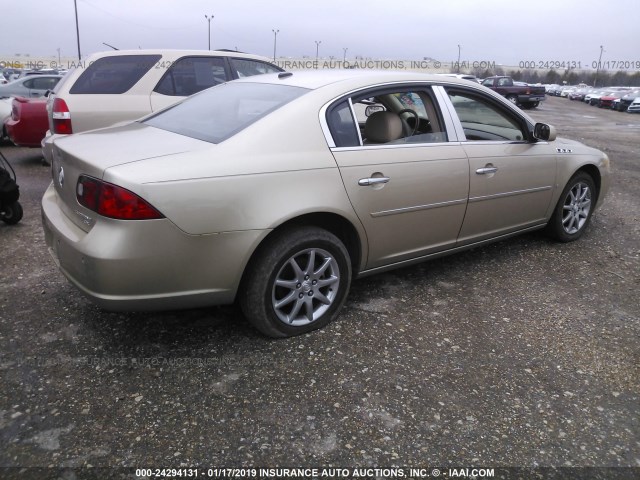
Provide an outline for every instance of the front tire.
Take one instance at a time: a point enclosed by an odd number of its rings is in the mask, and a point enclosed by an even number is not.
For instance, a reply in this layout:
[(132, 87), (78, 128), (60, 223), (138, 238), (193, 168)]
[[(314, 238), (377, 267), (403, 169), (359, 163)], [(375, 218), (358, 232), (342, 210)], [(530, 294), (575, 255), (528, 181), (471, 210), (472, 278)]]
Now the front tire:
[(276, 338), (296, 336), (323, 327), (335, 319), (344, 303), (349, 289), (352, 273), (349, 255), (343, 243), (332, 233), (318, 227), (295, 227), (278, 232), (261, 247), (245, 274), (239, 297), (240, 308), (251, 324), (265, 335)]
[(570, 179), (562, 193), (551, 218), (547, 226), (547, 232), (555, 239), (562, 242), (570, 242), (579, 239), (583, 234), (590, 221), (594, 209), (597, 196), (594, 182), (591, 176), (584, 172), (579, 172)]

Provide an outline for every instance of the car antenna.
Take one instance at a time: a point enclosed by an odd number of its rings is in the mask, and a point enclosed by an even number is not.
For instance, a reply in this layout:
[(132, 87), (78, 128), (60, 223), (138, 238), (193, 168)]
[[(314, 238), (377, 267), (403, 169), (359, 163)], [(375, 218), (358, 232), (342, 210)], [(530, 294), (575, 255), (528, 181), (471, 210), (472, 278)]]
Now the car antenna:
[(287, 78), (293, 75), (293, 73), (291, 72), (282, 72), (278, 74), (278, 78), (281, 79)]
[(105, 45), (113, 49), (113, 50), (117, 50), (115, 51), (119, 50), (119, 49), (111, 45), (104, 42), (101, 42)]

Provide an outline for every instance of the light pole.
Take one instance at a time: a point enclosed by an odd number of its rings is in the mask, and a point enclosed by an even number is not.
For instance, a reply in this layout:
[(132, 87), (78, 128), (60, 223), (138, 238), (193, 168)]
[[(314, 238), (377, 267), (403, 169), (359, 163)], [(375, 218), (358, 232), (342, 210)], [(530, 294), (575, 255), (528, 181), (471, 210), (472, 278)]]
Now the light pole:
[(272, 31), (274, 35), (274, 47), (273, 60), (275, 63), (276, 59), (276, 54), (277, 36), (278, 32), (279, 34), (279, 29), (272, 29)]
[(61, 50), (59, 46), (56, 50), (57, 50), (58, 56), (58, 63), (60, 66), (61, 62), (61, 52), (60, 54)]
[(457, 73), (460, 73), (460, 66), (461, 50), (461, 46), (462, 45), (458, 44), (458, 54), (457, 69)]
[(346, 47), (344, 48), (343, 49), (343, 62), (346, 62), (346, 55), (348, 48)]
[(77, 0), (74, 0), (75, 17), (76, 25), (77, 41), (78, 59), (80, 62), (81, 58), (80, 42), (79, 33), (78, 12), (77, 9)]
[(599, 71), (600, 68), (602, 55), (604, 50), (602, 44), (600, 47), (600, 54), (598, 62), (595, 76), (594, 81), (594, 87), (597, 87), (597, 82)]
[(316, 61), (318, 60), (319, 52), (319, 45), (323, 42), (315, 40), (316, 46)]
[(208, 16), (209, 15), (205, 15), (206, 20), (207, 18), (208, 24), (208, 49), (211, 50), (211, 27), (210, 25), (211, 21), (214, 17), (214, 15)]

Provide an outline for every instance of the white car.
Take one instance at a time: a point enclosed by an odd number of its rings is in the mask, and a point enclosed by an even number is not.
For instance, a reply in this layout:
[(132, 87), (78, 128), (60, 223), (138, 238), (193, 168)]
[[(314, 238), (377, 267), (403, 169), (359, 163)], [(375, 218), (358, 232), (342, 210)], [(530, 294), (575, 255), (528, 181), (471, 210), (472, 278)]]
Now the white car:
[(627, 110), (628, 113), (640, 113), (640, 97), (638, 97), (631, 103)]
[(0, 85), (0, 98), (17, 97), (17, 96), (28, 97), (38, 97), (42, 96), (48, 91), (53, 89), (58, 83), (62, 77), (61, 75), (54, 74), (56, 75), (39, 75), (27, 76), (10, 82), (6, 84)]
[(272, 64), (264, 57), (231, 51), (170, 50), (151, 49), (147, 50), (122, 50), (96, 53), (88, 57), (74, 71), (70, 71), (48, 98), (47, 109), (49, 120), (49, 130), (42, 143), (44, 157), (50, 164), (52, 141), (59, 136), (110, 126), (121, 121), (133, 120), (162, 109), (206, 88), (235, 79), (258, 74), (282, 72), (282, 69)]
[(7, 132), (6, 132), (4, 124), (7, 119), (11, 116), (12, 106), (12, 102), (13, 98), (2, 98), (0, 101), (0, 141), (8, 138)]

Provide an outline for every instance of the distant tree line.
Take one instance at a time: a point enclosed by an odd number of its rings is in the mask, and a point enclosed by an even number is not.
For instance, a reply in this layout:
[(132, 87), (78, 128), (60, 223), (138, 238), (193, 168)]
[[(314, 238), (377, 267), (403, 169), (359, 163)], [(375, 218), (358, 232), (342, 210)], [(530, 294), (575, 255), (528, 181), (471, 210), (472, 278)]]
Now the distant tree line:
[[(506, 72), (501, 66), (494, 69), (490, 70), (485, 70), (477, 69), (470, 72), (479, 78), (484, 78), (495, 75), (509, 75), (515, 80), (533, 84), (537, 83), (550, 84), (561, 84), (576, 85), (580, 83), (584, 83), (593, 86), (596, 79), (596, 71), (586, 71), (566, 70), (562, 71), (551, 70), (544, 72), (529, 69), (521, 70), (511, 70)], [(602, 70), (597, 73), (597, 87), (612, 86), (640, 86), (640, 71), (635, 72), (619, 71), (615, 72), (603, 71)]]

